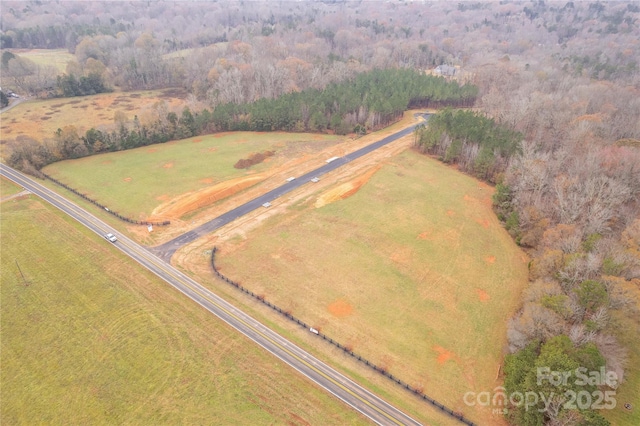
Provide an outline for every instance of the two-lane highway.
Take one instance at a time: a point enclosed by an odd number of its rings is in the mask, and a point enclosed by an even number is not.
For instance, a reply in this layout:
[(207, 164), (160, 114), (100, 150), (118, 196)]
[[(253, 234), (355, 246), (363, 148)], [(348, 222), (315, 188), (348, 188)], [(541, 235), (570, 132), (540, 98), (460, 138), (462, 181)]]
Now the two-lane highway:
[[(313, 178), (321, 176), (361, 157), (404, 136), (411, 134), (420, 123), (404, 129), (342, 157), (338, 157), (326, 164), (260, 196), (225, 213), (214, 219), (199, 226), (163, 244), (152, 249), (158, 256), (169, 262), (173, 254), (181, 247), (217, 229), (254, 210), (262, 208), (263, 204), (270, 202), (295, 189), (307, 183)], [(430, 113), (418, 114), (428, 121)]]
[[(383, 425), (418, 425), (418, 422), (384, 401), (268, 328), (253, 318), (228, 303), (127, 237), (118, 234), (118, 241), (113, 245), (130, 256), (169, 284), (283, 361), (376, 423)], [(102, 236), (109, 232), (116, 233), (111, 227), (75, 204), (29, 178), (0, 163), (0, 174), (13, 181), (71, 216), (90, 229)], [(105, 244), (111, 244), (105, 240)]]

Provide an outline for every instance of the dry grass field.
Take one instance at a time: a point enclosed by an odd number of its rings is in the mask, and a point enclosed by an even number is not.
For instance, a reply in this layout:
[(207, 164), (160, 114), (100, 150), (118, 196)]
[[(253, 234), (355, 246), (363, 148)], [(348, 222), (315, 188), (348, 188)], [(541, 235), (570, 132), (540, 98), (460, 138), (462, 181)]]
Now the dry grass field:
[(9, 139), (14, 139), (21, 135), (30, 137), (38, 141), (53, 137), (57, 129), (72, 125), (82, 134), (92, 127), (97, 128), (102, 125), (113, 124), (116, 113), (122, 113), (127, 119), (132, 120), (136, 114), (142, 121), (148, 116), (153, 116), (155, 107), (166, 102), (168, 108), (175, 108), (179, 109), (186, 105), (186, 92), (175, 89), (152, 91), (116, 92), (79, 97), (38, 100), (29, 100), (3, 113), (0, 130), (3, 142)]
[(41, 66), (53, 66), (59, 73), (63, 73), (66, 71), (67, 63), (75, 60), (75, 55), (71, 53), (66, 49), (10, 49), (11, 52), (21, 57), (28, 59)]
[[(325, 425), (367, 424), (363, 418), (280, 362), (126, 257), (104, 240), (33, 196), (25, 196), (3, 202), (0, 226), (1, 272), (1, 357), (0, 423), (4, 425), (35, 424), (185, 424)], [(9, 192), (12, 185), (3, 180), (2, 189)]]
[(527, 281), (527, 259), (500, 225), (491, 208), (492, 188), (436, 161), (413, 152), (407, 151), (390, 159), (378, 170), (373, 169), (291, 206), (285, 214), (267, 219), (259, 226), (222, 243), (217, 263), (223, 273), (343, 343), (412, 385), (423, 387), (427, 394), (483, 424), (500, 424), (504, 420), (487, 410), (465, 406), (463, 400), (465, 392), (491, 391), (501, 383), (497, 378), (506, 342), (506, 321), (517, 307), (521, 291)]

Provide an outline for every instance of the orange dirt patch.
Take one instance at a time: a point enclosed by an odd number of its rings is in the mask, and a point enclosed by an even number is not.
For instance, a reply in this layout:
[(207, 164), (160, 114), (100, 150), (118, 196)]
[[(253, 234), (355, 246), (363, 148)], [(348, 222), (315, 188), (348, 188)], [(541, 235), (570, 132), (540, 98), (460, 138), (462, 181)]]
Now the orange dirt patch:
[(486, 258), (485, 257), (485, 261), (490, 264), (491, 264), (495, 263), (496, 259), (496, 257), (494, 256), (490, 256)]
[(166, 163), (161, 167), (168, 169), (173, 167), (173, 163)]
[(167, 194), (163, 194), (163, 195), (156, 197), (156, 200), (162, 201), (166, 201), (169, 200), (169, 196)]
[(151, 148), (147, 149), (148, 154), (149, 153), (153, 153), (158, 151), (158, 149), (156, 148)]
[(328, 305), (328, 309), (331, 314), (339, 318), (343, 318), (348, 316), (353, 312), (353, 307), (347, 302), (341, 299), (337, 299), (337, 300)]
[(485, 228), (489, 228), (490, 224), (489, 220), (487, 219), (477, 219), (476, 217), (475, 221)]
[(193, 140), (193, 143), (198, 143), (202, 142), (202, 138), (197, 138)]
[(483, 290), (478, 288), (476, 288), (476, 291), (478, 295), (481, 302), (485, 302), (489, 300), (490, 298), (489, 294)]
[(431, 233), (428, 231), (426, 231), (421, 233), (417, 236), (417, 240), (418, 239), (426, 240), (429, 239)]
[(200, 182), (207, 184), (209, 184), (213, 183), (213, 179), (209, 178), (204, 178), (206, 179), (201, 179)]
[(133, 179), (131, 177), (127, 177), (122, 180), (125, 182), (129, 182)]
[(230, 196), (265, 179), (263, 173), (254, 175), (242, 177), (223, 182), (194, 192), (183, 194), (158, 206), (152, 213), (150, 220), (169, 219), (176, 219), (187, 213), (214, 203), (217, 201)]
[(449, 210), (446, 212), (447, 216), (454, 216), (456, 214), (455, 211), (451, 210)]
[(348, 182), (342, 184), (323, 193), (316, 201), (314, 205), (318, 208), (336, 201), (343, 199), (345, 199), (354, 194), (382, 167), (382, 165), (378, 165), (365, 173)]
[(432, 348), (438, 353), (437, 360), (438, 364), (443, 364), (454, 356), (453, 352), (447, 350), (440, 346), (436, 345)]
[(410, 249), (406, 248), (408, 249), (401, 249), (394, 252), (390, 257), (391, 260), (396, 263), (404, 265), (409, 264), (411, 259), (411, 253)]

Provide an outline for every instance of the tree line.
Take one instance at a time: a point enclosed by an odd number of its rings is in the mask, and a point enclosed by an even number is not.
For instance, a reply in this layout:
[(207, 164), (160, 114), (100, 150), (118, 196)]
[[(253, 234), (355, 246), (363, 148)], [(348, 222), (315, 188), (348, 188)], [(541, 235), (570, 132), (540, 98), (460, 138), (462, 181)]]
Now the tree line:
[(461, 170), (484, 180), (494, 183), (505, 170), (509, 159), (517, 152), (522, 138), (522, 134), (507, 127), (497, 124), (494, 119), (489, 118), (484, 115), (468, 110), (456, 110), (446, 109), (430, 117), (428, 126), (422, 125), (416, 128), (415, 144), (420, 151), (437, 156), (446, 163), (458, 164)]
[(255, 102), (235, 104), (230, 103), (218, 105), (212, 112), (207, 109), (193, 112), (186, 106), (180, 116), (174, 112), (168, 112), (149, 123), (141, 123), (136, 116), (132, 122), (121, 121), (114, 128), (102, 130), (91, 128), (81, 137), (72, 125), (57, 130), (52, 143), (19, 143), (8, 160), (9, 164), (25, 171), (36, 170), (56, 161), (81, 157), (98, 153), (129, 149), (219, 131), (290, 131), (327, 132), (340, 134), (361, 133), (383, 127), (398, 119), (407, 108), (434, 107), (446, 105), (461, 106), (471, 105), (475, 99), (477, 88), (448, 81), (441, 77), (436, 77), (405, 69), (386, 69), (361, 74), (348, 81), (329, 85), (323, 90), (310, 89), (300, 92), (286, 94), (274, 99), (261, 99)]
[[(506, 417), (512, 425), (609, 424), (599, 407), (611, 408), (611, 402), (571, 408), (568, 396), (574, 393), (593, 398), (600, 392), (615, 392), (620, 385), (632, 387), (634, 370), (626, 370), (629, 350), (636, 348), (639, 319), (637, 308), (637, 288), (640, 278), (640, 152), (637, 147), (640, 140), (640, 102), (637, 89), (623, 84), (605, 84), (579, 75), (569, 79), (560, 66), (542, 71), (527, 68), (528, 58), (499, 62), (478, 72), (475, 80), (480, 90), (478, 105), (501, 125), (521, 132), (523, 136), (519, 149), (509, 160), (503, 174), (498, 175), (493, 207), (507, 230), (529, 255), (529, 284), (523, 293), (521, 304), (508, 323), (507, 336), (510, 351), (503, 364), (505, 394), (510, 395), (529, 392), (554, 398), (531, 407), (508, 404)], [(576, 367), (598, 372), (601, 368), (618, 379), (598, 386), (577, 384)], [(538, 368), (572, 374), (566, 384), (557, 387), (544, 378), (538, 383)]]
[[(508, 405), (508, 421), (517, 425), (566, 424), (609, 425), (608, 421), (598, 412), (598, 408), (612, 408), (610, 396), (600, 404), (571, 407), (567, 395), (588, 395), (594, 401), (599, 392), (613, 392), (624, 380), (627, 351), (614, 336), (618, 312), (634, 309), (633, 300), (624, 288), (624, 283), (640, 277), (640, 221), (638, 217), (640, 192), (640, 151), (622, 144), (601, 147), (565, 146), (544, 147), (524, 140), (522, 134), (483, 115), (470, 111), (453, 111), (448, 109), (430, 117), (429, 126), (416, 128), (416, 145), (423, 152), (438, 156), (440, 160), (457, 164), (462, 170), (485, 180), (498, 182), (493, 198), (494, 209), (515, 241), (529, 252), (532, 258), (529, 264), (530, 286), (523, 294), (523, 305), (509, 322), (508, 337), (511, 353), (505, 357), (504, 367), (506, 395), (534, 393), (548, 397), (547, 401), (538, 400), (532, 408), (522, 404)], [(580, 381), (577, 372), (588, 375), (592, 372), (608, 371), (609, 382)], [(550, 378), (541, 377), (540, 369), (571, 374), (569, 380), (559, 385)]]

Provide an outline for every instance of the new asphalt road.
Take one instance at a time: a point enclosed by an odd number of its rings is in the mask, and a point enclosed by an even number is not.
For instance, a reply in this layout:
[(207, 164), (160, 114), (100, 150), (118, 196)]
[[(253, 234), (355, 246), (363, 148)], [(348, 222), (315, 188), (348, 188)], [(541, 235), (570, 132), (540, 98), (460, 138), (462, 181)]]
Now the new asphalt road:
[[(418, 425), (418, 422), (376, 396), (263, 325), (248, 315), (228, 303), (127, 237), (118, 234), (118, 240), (114, 244), (104, 239), (104, 244), (112, 244), (147, 268), (169, 284), (283, 361), (314, 382), (376, 423), (382, 425)], [(0, 174), (58, 208), (101, 236), (117, 232), (105, 223), (61, 196), (7, 166), (0, 164)]]
[[(219, 228), (256, 209), (263, 208), (263, 204), (270, 202), (295, 189), (310, 182), (314, 177), (319, 177), (394, 141), (413, 132), (419, 124), (407, 128), (353, 152), (343, 157), (339, 157), (332, 161), (287, 183), (225, 213), (220, 216), (181, 235), (163, 244), (152, 249), (161, 258), (169, 262), (173, 254), (181, 247)], [(431, 114), (420, 114), (427, 120)]]

